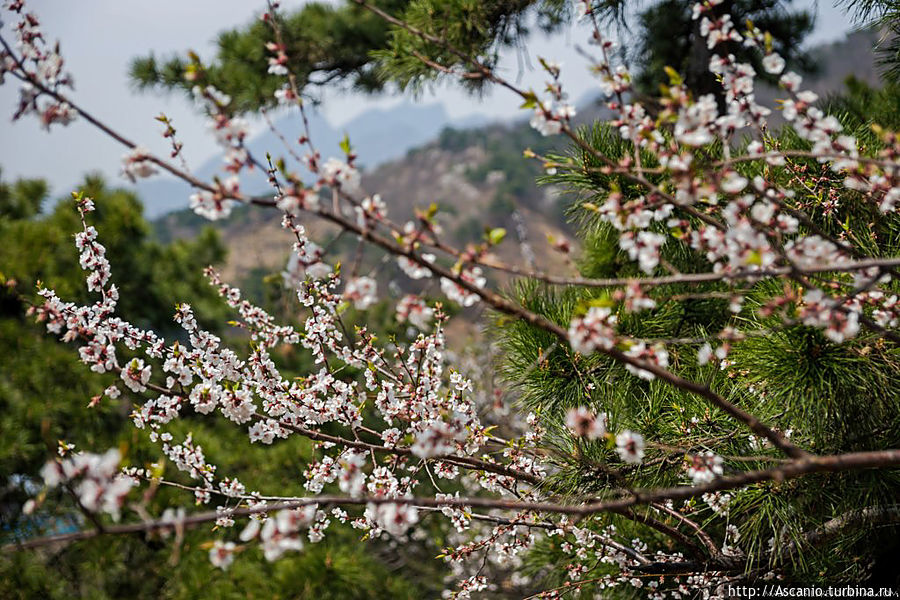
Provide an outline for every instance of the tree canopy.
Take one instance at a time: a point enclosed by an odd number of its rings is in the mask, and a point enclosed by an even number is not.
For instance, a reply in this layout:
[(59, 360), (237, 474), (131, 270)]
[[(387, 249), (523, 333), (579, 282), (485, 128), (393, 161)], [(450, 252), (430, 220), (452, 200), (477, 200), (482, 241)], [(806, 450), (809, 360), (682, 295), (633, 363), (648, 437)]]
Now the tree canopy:
[[(337, 5), (312, 2), (283, 16), (281, 25), (287, 59), (300, 88), (313, 95), (318, 87), (343, 85), (362, 92), (379, 93), (390, 83), (415, 90), (457, 68), (468, 69), (470, 64), (448, 47), (483, 60), (488, 68), (495, 64), (503, 47), (526, 53), (528, 36), (535, 30), (552, 33), (573, 19), (571, 4), (560, 0), (530, 0), (473, 2), (469, 0), (373, 1), (372, 6), (443, 43), (428, 42), (405, 28), (389, 22), (352, 1)], [(282, 86), (281, 78), (269, 73), (265, 43), (271, 38), (268, 24), (257, 20), (250, 25), (220, 34), (215, 57), (205, 59), (189, 51), (186, 56), (136, 58), (130, 72), (135, 85), (143, 89), (191, 90), (197, 84), (210, 84), (233, 97), (232, 109), (247, 113), (275, 105), (274, 92)], [(717, 93), (718, 86), (707, 68), (711, 52), (699, 41), (699, 21), (692, 18), (691, 0), (666, 0), (642, 6), (635, 15), (619, 0), (600, 2), (594, 17), (618, 29), (626, 45), (625, 56), (635, 64), (641, 91), (654, 96), (660, 84), (668, 82), (664, 67), (672, 67), (685, 74), (688, 87), (698, 93)], [(750, 20), (771, 34), (775, 49), (804, 71), (816, 67), (800, 48), (814, 25), (810, 11), (792, 10), (790, 0), (729, 0), (716, 9), (731, 14), (737, 24)], [(475, 74), (464, 83), (475, 91), (485, 84), (485, 79)], [(728, 50), (747, 57), (738, 43)]]

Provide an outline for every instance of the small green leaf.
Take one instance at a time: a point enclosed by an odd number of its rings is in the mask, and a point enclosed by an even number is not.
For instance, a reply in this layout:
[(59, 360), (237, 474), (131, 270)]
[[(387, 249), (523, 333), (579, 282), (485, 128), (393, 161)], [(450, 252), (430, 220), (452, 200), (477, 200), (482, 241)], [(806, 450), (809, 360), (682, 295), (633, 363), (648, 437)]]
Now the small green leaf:
[(507, 233), (506, 228), (494, 228), (489, 231), (487, 237), (488, 240), (491, 245), (496, 245), (502, 242), (505, 237)]
[(604, 295), (604, 296), (597, 298), (592, 299), (586, 304), (590, 307), (604, 307), (611, 308), (615, 306), (616, 302), (608, 295)]
[(345, 134), (339, 145), (342, 151), (347, 155), (351, 154), (352, 150), (350, 143), (349, 136)]
[(524, 93), (524, 101), (520, 108), (525, 109), (529, 109), (538, 107), (538, 100), (536, 95), (533, 91), (529, 91)]
[(664, 70), (669, 77), (670, 85), (675, 86), (683, 84), (683, 79), (677, 71), (673, 68), (669, 66), (665, 66)]

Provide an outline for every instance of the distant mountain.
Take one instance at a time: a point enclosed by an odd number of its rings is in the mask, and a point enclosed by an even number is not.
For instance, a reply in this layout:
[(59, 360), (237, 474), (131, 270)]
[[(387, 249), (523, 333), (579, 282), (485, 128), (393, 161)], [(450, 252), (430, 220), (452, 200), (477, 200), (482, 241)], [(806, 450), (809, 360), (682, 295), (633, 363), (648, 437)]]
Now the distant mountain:
[[(421, 105), (406, 101), (392, 108), (368, 110), (339, 128), (331, 125), (324, 117), (313, 111), (309, 113), (311, 138), (324, 158), (342, 155), (339, 144), (345, 133), (349, 133), (352, 145), (358, 156), (359, 163), (365, 170), (403, 157), (410, 149), (422, 145), (435, 138), (451, 121), (442, 104)], [(135, 187), (146, 208), (147, 217), (155, 218), (172, 211), (187, 208), (192, 191), (189, 185), (174, 178), (162, 176), (139, 182)], [(288, 155), (283, 142), (271, 131), (267, 129), (249, 141), (248, 147), (257, 157), (264, 157), (267, 151), (274, 156)], [(292, 114), (274, 122), (275, 127), (299, 154), (304, 150), (295, 145), (302, 132), (302, 123), (298, 115)], [(265, 193), (268, 188), (265, 174), (258, 171), (241, 175), (242, 190), (251, 193)], [(194, 174), (201, 180), (211, 181), (214, 175), (223, 175), (221, 154), (208, 159)], [(473, 127), (482, 124), (485, 119), (466, 119), (464, 126)]]

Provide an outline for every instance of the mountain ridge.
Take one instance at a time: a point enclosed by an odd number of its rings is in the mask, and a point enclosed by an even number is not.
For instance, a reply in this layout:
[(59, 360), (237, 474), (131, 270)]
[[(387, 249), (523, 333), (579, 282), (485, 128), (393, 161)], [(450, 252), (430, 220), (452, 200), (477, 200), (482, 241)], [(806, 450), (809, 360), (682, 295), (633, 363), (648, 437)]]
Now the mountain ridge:
[[(341, 155), (340, 142), (347, 132), (363, 169), (370, 169), (404, 156), (406, 152), (435, 138), (452, 121), (442, 103), (419, 104), (406, 100), (394, 106), (369, 109), (339, 127), (333, 125), (320, 113), (312, 111), (309, 117), (310, 137), (324, 158)], [(187, 208), (193, 191), (190, 185), (174, 177), (159, 176), (136, 183), (134, 189), (144, 203), (148, 218), (158, 218), (169, 212)], [(256, 157), (263, 157), (268, 153), (277, 156), (287, 153), (283, 140), (270, 129), (266, 129), (248, 140), (247, 147)], [(282, 116), (273, 123), (274, 127), (289, 144), (295, 142), (303, 133), (301, 118), (294, 114)], [(266, 174), (256, 169), (241, 174), (241, 185), (243, 190), (252, 194), (265, 193), (269, 190)], [(193, 173), (199, 179), (210, 182), (214, 176), (225, 177), (221, 152), (204, 161)], [(476, 117), (463, 120), (471, 126), (484, 123), (485, 119)], [(307, 183), (311, 183), (311, 176), (306, 174)]]

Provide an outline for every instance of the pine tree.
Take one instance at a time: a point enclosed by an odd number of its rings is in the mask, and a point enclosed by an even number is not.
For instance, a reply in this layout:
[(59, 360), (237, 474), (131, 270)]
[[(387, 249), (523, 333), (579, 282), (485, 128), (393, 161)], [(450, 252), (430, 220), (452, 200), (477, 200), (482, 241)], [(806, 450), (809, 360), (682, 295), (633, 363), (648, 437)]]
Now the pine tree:
[[(748, 286), (745, 304), (733, 308), (722, 284), (676, 285), (654, 288), (657, 307), (635, 314), (622, 311), (620, 302), (606, 294), (575, 288), (564, 289), (530, 281), (515, 288), (514, 299), (563, 327), (591, 306), (618, 307), (619, 331), (636, 339), (696, 340), (670, 348), (669, 362), (681, 377), (705, 384), (790, 435), (793, 441), (822, 453), (893, 448), (900, 444), (900, 366), (897, 346), (873, 335), (836, 345), (818, 330), (800, 325), (782, 327), (780, 317), (758, 319), (758, 309), (785, 290), (769, 282)], [(554, 337), (525, 323), (500, 319), (492, 331), (503, 349), (502, 374), (519, 394), (522, 410), (533, 411), (552, 426), (557, 471), (546, 490), (574, 498), (590, 495), (603, 499), (611, 485), (624, 485), (609, 474), (609, 469), (621, 469), (631, 490), (673, 486), (683, 482), (687, 455), (711, 451), (720, 456), (758, 456), (747, 465), (762, 469), (777, 455), (753, 437), (735, 432), (735, 422), (691, 395), (657, 381), (648, 382), (629, 374), (621, 364), (601, 355), (582, 356), (554, 343)], [(806, 584), (846, 580), (898, 585), (893, 565), (899, 550), (896, 525), (887, 528), (879, 521), (851, 522), (823, 540), (812, 533), (837, 516), (853, 515), (863, 507), (882, 515), (894, 515), (900, 491), (900, 473), (896, 471), (826, 475), (732, 492), (725, 514), (716, 505), (717, 499), (690, 502), (690, 510), (718, 540), (726, 535), (726, 524), (738, 527), (731, 540), (748, 554), (743, 569), (752, 581), (770, 566), (786, 567), (787, 582)], [(615, 189), (631, 200), (644, 191), (619, 177), (596, 174), (601, 164), (579, 146), (569, 153), (584, 169), (542, 178), (545, 183), (566, 186), (570, 192), (570, 216), (580, 229), (579, 275), (587, 278), (636, 277), (641, 273), (618, 245), (618, 233), (598, 216), (596, 207)], [(802, 207), (839, 199), (835, 212), (810, 224), (816, 230), (849, 241), (857, 252), (894, 256), (900, 253), (900, 222), (895, 218), (872, 230), (873, 214), (815, 161), (798, 161), (795, 168), (821, 183), (814, 195), (794, 197), (793, 206)], [(659, 441), (655, 451), (648, 449), (644, 467), (633, 470), (622, 464), (608, 442), (573, 437), (564, 423), (566, 412), (581, 406), (608, 415), (611, 430), (631, 429)], [(844, 125), (868, 144), (878, 146), (869, 125), (895, 123), (897, 93), (888, 87), (880, 104), (866, 102), (866, 121), (861, 123), (850, 111), (843, 114)], [(729, 324), (748, 335), (726, 359), (698, 365), (699, 340)], [(580, 136), (590, 147), (615, 160), (627, 155), (630, 149), (615, 130), (600, 124), (582, 129)], [(682, 274), (709, 270), (705, 258), (671, 244), (663, 259)], [(568, 556), (551, 543), (542, 552), (530, 556), (533, 571), (556, 559), (556, 576), (546, 586), (562, 585)], [(651, 527), (636, 525), (631, 517), (612, 514), (603, 522), (642, 539), (654, 536)], [(771, 540), (790, 540), (795, 553), (781, 558), (768, 551)], [(803, 143), (785, 131), (772, 139), (784, 149), (804, 149)], [(859, 90), (831, 106), (859, 104)], [(751, 178), (763, 165), (749, 165), (744, 174)], [(654, 540), (663, 547), (670, 541), (657, 532)], [(692, 548), (680, 547), (689, 556)]]
[[(337, 6), (312, 2), (283, 17), (282, 27), (290, 69), (297, 79), (299, 87), (313, 93), (317, 87), (340, 84), (368, 93), (381, 91), (390, 79), (404, 84), (418, 78), (432, 79), (433, 73), (419, 61), (406, 60), (403, 66), (395, 65), (389, 75), (373, 57), (378, 51), (391, 58), (412, 57), (407, 51), (413, 47), (436, 59), (444, 58), (432, 47), (425, 47), (376, 15), (352, 2)], [(189, 94), (194, 85), (212, 85), (235, 98), (232, 107), (240, 113), (274, 105), (274, 92), (281, 87), (280, 79), (267, 73), (266, 42), (271, 41), (271, 27), (258, 20), (248, 26), (222, 33), (217, 40), (217, 53), (214, 59), (204, 61), (195, 53), (189, 52), (187, 58), (175, 57), (160, 59), (152, 55), (134, 60), (131, 69), (132, 80), (141, 88), (181, 89)], [(520, 44), (533, 26), (550, 31), (560, 26), (567, 7), (559, 0), (536, 2), (532, 0), (472, 2), (465, 0), (379, 0), (374, 6), (479, 54), (496, 57), (498, 48)], [(405, 69), (406, 73), (401, 79), (398, 72)]]
[[(442, 44), (430, 43), (350, 1), (337, 7), (312, 2), (285, 16), (281, 24), (290, 68), (300, 86), (314, 97), (317, 87), (342, 84), (367, 93), (382, 92), (389, 83), (414, 90), (446, 74), (442, 71), (466, 65), (449, 47), (480, 57), (489, 68), (496, 64), (500, 49), (514, 47), (527, 51), (527, 39), (532, 30), (555, 32), (572, 18), (570, 3), (559, 0), (532, 0), (472, 2), (465, 0), (383, 0), (371, 5), (421, 32), (442, 40)], [(218, 52), (212, 61), (191, 53), (162, 60), (152, 55), (133, 60), (130, 75), (139, 88), (190, 91), (196, 85), (211, 85), (233, 97), (232, 109), (241, 113), (275, 105), (274, 92), (282, 86), (279, 78), (266, 73), (268, 57), (264, 49), (271, 36), (269, 25), (258, 21), (245, 27), (222, 33), (217, 40)], [(664, 66), (673, 67), (685, 74), (687, 84), (696, 94), (719, 93), (719, 87), (707, 70), (710, 55), (699, 35), (699, 21), (692, 18), (690, 0), (665, 0), (653, 3), (641, 13), (634, 24), (622, 0), (609, 0), (596, 7), (595, 17), (619, 28), (626, 40), (636, 31), (633, 58), (640, 73), (640, 90), (654, 96), (660, 84), (667, 82)], [(737, 25), (748, 19), (772, 35), (775, 48), (802, 71), (815, 66), (799, 48), (814, 25), (809, 11), (789, 10), (790, 0), (729, 0), (716, 8), (719, 13), (731, 12)], [(477, 91), (486, 81), (476, 72), (464, 80), (467, 87)], [(737, 43), (729, 51), (750, 57)]]

